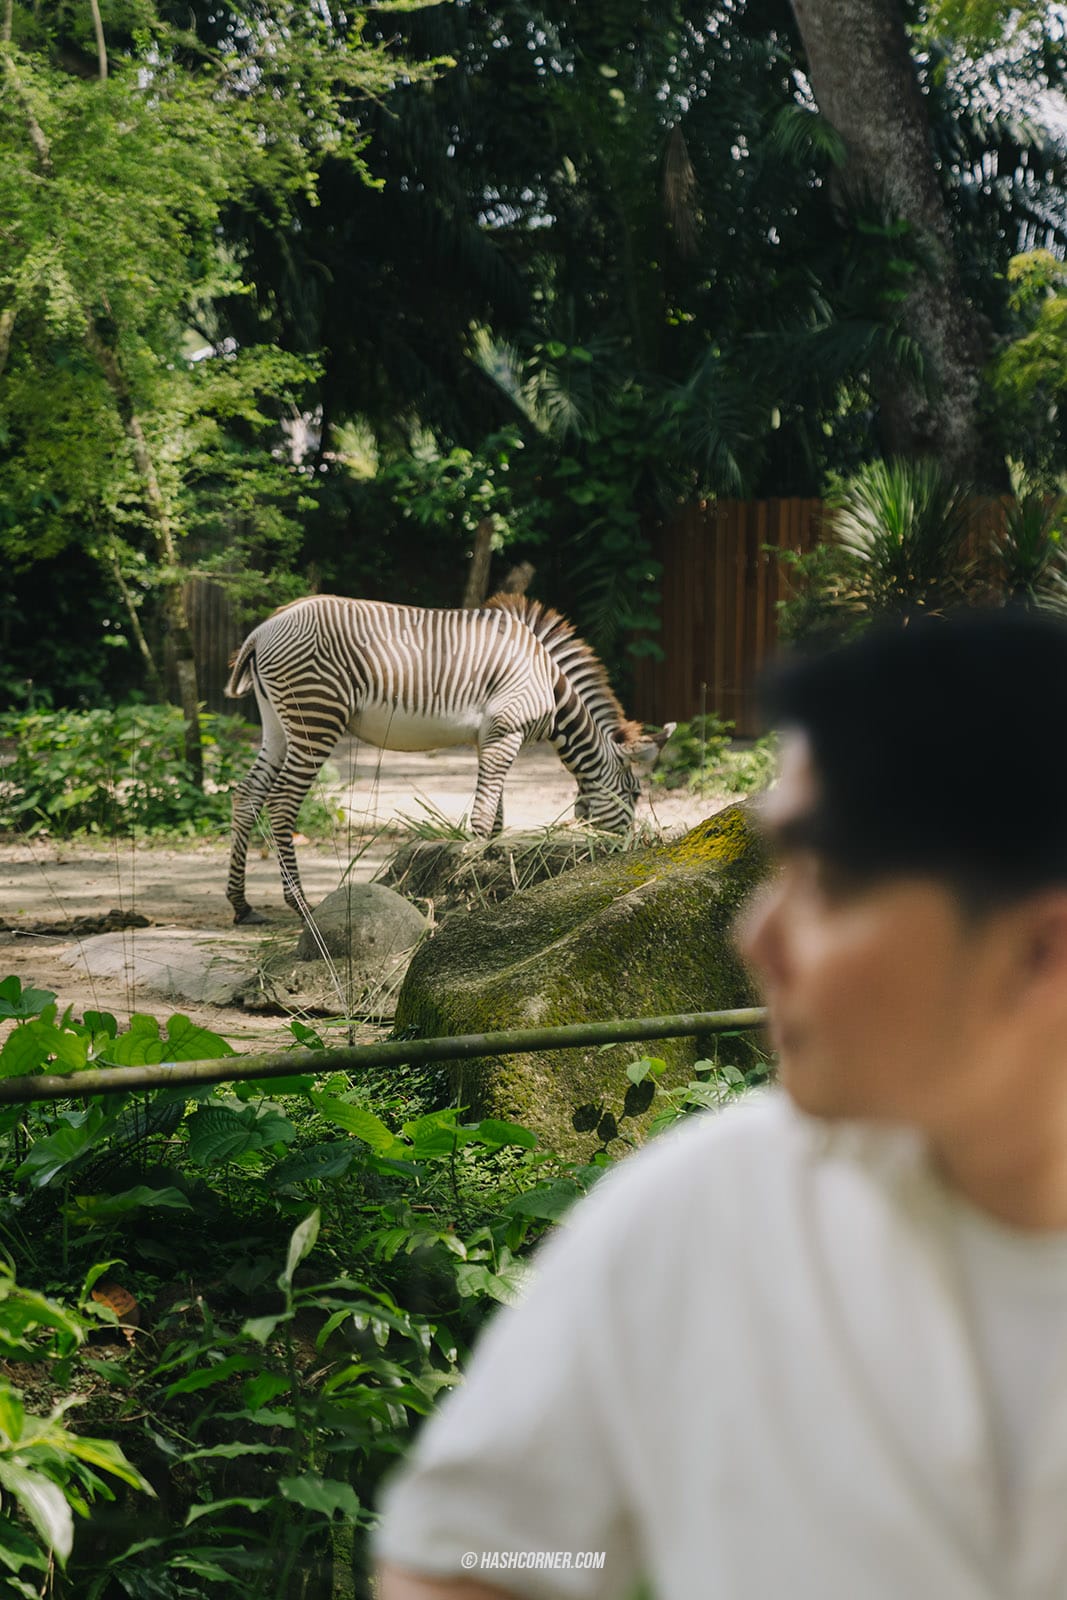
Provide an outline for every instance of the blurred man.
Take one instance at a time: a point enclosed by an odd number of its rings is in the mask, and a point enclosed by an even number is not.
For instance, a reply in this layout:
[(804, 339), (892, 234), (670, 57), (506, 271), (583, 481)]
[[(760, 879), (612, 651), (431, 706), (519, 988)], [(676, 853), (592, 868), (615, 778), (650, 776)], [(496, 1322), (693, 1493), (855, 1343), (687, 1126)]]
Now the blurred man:
[(1051, 619), (997, 611), (874, 633), (832, 655), (782, 668), (768, 703), (783, 738), (780, 774), (761, 811), (780, 869), (740, 922), (738, 942), (766, 992), (782, 1087), (664, 1137), (606, 1178), (545, 1251), (529, 1298), (490, 1327), (467, 1382), (428, 1427), (384, 1507), (380, 1600), (485, 1600), (485, 1596), (631, 1597), (643, 1580), (657, 1600), (1037, 1600), (1067, 1596), (1067, 628)]

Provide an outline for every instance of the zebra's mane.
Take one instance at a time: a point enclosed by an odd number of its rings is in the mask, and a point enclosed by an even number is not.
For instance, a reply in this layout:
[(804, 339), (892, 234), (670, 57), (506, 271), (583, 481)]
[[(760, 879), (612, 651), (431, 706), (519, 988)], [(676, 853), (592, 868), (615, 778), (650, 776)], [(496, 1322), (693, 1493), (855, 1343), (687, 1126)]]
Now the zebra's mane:
[(595, 721), (612, 732), (629, 724), (622, 707), (610, 685), (606, 670), (592, 648), (577, 634), (573, 625), (556, 611), (524, 595), (497, 593), (484, 602), (484, 608), (510, 611), (534, 633), (582, 698)]

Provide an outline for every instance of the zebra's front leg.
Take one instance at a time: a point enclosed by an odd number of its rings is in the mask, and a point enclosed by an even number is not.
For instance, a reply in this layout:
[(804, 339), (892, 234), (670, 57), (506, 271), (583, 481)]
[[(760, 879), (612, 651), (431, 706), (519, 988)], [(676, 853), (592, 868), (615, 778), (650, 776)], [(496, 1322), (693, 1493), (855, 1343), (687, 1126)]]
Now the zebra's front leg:
[(479, 765), (477, 785), (471, 811), (470, 826), (473, 834), (485, 837), (501, 831), (503, 824), (502, 792), (505, 779), (523, 743), (523, 732), (519, 730), (491, 734), (479, 742)]
[(251, 908), (246, 897), (246, 869), (248, 845), (253, 827), (280, 770), (281, 758), (265, 745), (260, 750), (250, 771), (234, 791), (232, 810), (232, 842), (227, 887), (227, 897), (233, 907), (235, 924), (258, 923), (266, 920)]

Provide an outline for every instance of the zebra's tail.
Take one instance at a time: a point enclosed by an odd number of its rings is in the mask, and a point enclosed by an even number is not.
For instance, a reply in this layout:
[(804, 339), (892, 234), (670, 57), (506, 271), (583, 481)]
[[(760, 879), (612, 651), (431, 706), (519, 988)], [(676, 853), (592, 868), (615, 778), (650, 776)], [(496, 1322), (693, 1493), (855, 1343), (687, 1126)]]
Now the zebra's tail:
[(251, 664), (254, 657), (256, 645), (256, 631), (252, 632), (245, 641), (233, 659), (230, 676), (224, 688), (224, 695), (229, 698), (240, 698), (247, 694), (253, 687)]

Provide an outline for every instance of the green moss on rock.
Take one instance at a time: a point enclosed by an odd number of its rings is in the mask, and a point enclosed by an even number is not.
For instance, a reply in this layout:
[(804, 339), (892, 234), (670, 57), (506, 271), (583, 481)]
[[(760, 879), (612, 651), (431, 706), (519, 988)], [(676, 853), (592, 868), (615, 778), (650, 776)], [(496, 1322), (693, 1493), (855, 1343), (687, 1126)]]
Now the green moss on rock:
[[(765, 854), (746, 807), (738, 804), (707, 820), (676, 841), (583, 866), (513, 896), (500, 906), (451, 921), (417, 951), (397, 1001), (396, 1028), (422, 1037), (735, 1007), (752, 1002), (752, 989), (731, 945), (730, 930), (737, 911), (765, 869)], [(620, 1116), (627, 1085), (624, 1067), (647, 1047), (621, 1044), (606, 1052), (598, 1049), (539, 1052), (463, 1063), (453, 1073), (457, 1096), (477, 1113), (512, 1118), (535, 1128), (548, 1148), (585, 1156), (599, 1143), (595, 1134), (576, 1132), (575, 1122), (589, 1124), (591, 1106)], [(665, 1084), (686, 1081), (693, 1061), (708, 1053), (708, 1040), (679, 1039), (649, 1043), (647, 1051), (668, 1061)], [(620, 1128), (626, 1137), (640, 1138), (648, 1118), (627, 1118)]]

